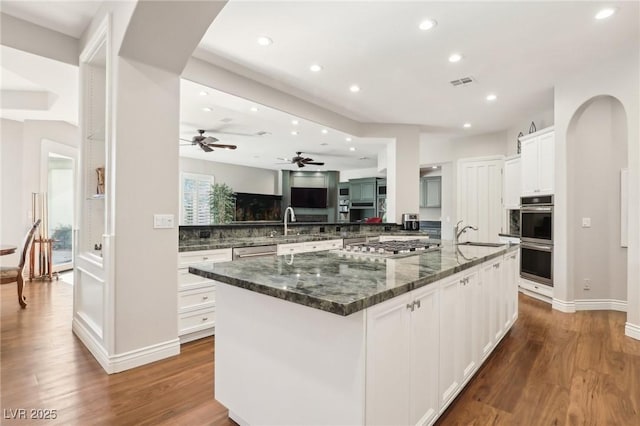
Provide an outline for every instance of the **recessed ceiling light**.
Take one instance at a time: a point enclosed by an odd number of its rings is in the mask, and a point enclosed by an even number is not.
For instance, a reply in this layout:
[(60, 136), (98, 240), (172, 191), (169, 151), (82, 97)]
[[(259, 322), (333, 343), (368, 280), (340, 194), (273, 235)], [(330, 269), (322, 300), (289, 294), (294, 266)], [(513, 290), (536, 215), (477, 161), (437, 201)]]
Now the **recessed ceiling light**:
[(437, 22), (435, 20), (431, 19), (424, 19), (419, 25), (420, 30), (427, 31), (425, 30), (429, 30), (433, 28), (437, 25)]
[(349, 142), (353, 140), (352, 139), (351, 137), (347, 137), (346, 136), (345, 141)]
[(360, 91), (360, 87), (357, 85), (354, 84), (350, 86), (349, 89), (351, 92), (355, 93)]
[(323, 146), (327, 146), (330, 145), (326, 142), (324, 142), (319, 145)]
[(297, 125), (299, 124), (298, 120), (292, 120), (291, 123), (293, 125)]
[(494, 94), (490, 94), (486, 96), (486, 100), (489, 101), (495, 101), (497, 98), (498, 97)]
[(453, 63), (459, 62), (462, 59), (462, 55), (461, 55), (457, 53), (453, 53), (455, 54), (451, 54), (448, 60)]
[(471, 126), (471, 124), (469, 123), (464, 123), (463, 127), (466, 128), (470, 128)]
[(349, 149), (350, 151), (354, 151), (357, 149), (354, 147), (350, 147)]
[(254, 106), (250, 108), (250, 111), (255, 112), (257, 112), (259, 109), (255, 106)]
[(595, 15), (595, 19), (600, 20), (605, 19), (611, 16), (616, 12), (616, 8), (606, 8), (601, 10)]
[(322, 129), (321, 132), (323, 134), (327, 134), (328, 132), (328, 130), (326, 129)]
[(257, 39), (257, 43), (262, 46), (268, 46), (272, 44), (273, 42), (274, 41), (270, 38), (266, 36), (259, 36)]
[(432, 169), (437, 169), (440, 167), (436, 166), (432, 166)]
[(322, 70), (324, 68), (321, 65), (317, 64), (312, 64), (310, 67), (310, 71), (314, 72), (318, 72)]
[(207, 96), (208, 94), (208, 92), (204, 91), (200, 91), (199, 94), (201, 96)]
[(205, 107), (201, 109), (206, 112), (211, 112), (212, 110), (212, 109), (208, 107)]
[(294, 130), (295, 131), (291, 131), (291, 135), (298, 135), (298, 132)]

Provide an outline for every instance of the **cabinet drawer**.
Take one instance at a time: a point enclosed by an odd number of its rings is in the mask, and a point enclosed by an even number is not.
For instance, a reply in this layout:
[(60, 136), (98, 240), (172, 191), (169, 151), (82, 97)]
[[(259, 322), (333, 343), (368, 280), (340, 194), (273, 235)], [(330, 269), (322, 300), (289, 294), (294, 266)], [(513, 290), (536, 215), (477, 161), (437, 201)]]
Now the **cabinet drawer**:
[(193, 264), (205, 262), (224, 262), (232, 260), (232, 248), (227, 249), (211, 250), (206, 251), (188, 252), (182, 252), (178, 254), (178, 267), (184, 267)]
[(288, 244), (279, 244), (277, 247), (277, 255), (290, 254), (301, 253), (305, 251), (305, 243), (292, 243)]
[(184, 312), (202, 308), (210, 308), (215, 306), (215, 287), (204, 288), (192, 290), (182, 291), (178, 293), (178, 304), (179, 312)]
[(215, 308), (210, 308), (179, 314), (179, 318), (178, 323), (179, 335), (187, 334), (205, 329), (215, 327)]
[(553, 290), (551, 287), (541, 284), (535, 283), (522, 279), (520, 279), (519, 287), (520, 287), (535, 293), (543, 295), (552, 298), (553, 296)]
[(203, 277), (193, 274), (189, 273), (188, 268), (178, 269), (178, 290), (186, 290), (191, 289), (212, 286), (213, 281)]

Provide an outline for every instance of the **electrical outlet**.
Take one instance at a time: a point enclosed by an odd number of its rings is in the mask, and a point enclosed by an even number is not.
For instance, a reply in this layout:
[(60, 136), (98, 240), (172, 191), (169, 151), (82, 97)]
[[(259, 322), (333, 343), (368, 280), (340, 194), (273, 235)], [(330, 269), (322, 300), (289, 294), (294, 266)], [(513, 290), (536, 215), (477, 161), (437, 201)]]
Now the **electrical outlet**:
[(582, 227), (585, 228), (590, 228), (591, 226), (591, 218), (585, 217), (583, 218), (582, 219)]
[(591, 280), (589, 279), (584, 279), (583, 290), (587, 291), (591, 290)]

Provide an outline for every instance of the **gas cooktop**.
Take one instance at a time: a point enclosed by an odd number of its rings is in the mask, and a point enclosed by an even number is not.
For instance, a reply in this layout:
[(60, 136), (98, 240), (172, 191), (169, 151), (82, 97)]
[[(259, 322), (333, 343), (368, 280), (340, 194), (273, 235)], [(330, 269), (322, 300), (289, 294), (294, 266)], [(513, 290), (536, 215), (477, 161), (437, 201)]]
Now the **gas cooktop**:
[(422, 252), (431, 249), (435, 249), (439, 248), (439, 243), (434, 243), (424, 239), (417, 239), (413, 240), (405, 240), (399, 241), (397, 240), (381, 242), (374, 242), (350, 244), (345, 246), (343, 250), (345, 252), (356, 254), (371, 255), (383, 255), (388, 256), (400, 254), (410, 254), (416, 252)]

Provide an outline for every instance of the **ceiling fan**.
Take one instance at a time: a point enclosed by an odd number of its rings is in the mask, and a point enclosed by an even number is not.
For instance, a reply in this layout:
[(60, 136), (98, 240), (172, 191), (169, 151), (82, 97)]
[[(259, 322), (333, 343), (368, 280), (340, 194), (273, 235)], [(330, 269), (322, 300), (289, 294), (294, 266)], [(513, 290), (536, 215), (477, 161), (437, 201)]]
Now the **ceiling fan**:
[(220, 148), (234, 150), (238, 147), (236, 145), (224, 144), (218, 144), (219, 139), (211, 136), (204, 136), (205, 130), (199, 129), (196, 131), (200, 134), (195, 136), (190, 140), (181, 138), (180, 140), (184, 141), (189, 142), (193, 145), (199, 145), (202, 150), (206, 152), (210, 152), (213, 151), (213, 148)]
[(305, 167), (305, 165), (316, 165), (321, 166), (325, 164), (324, 162), (315, 162), (312, 158), (306, 157), (301, 156), (302, 152), (296, 152), (296, 156), (295, 156), (289, 160), (290, 159), (282, 158), (277, 158), (284, 161), (286, 161), (291, 164), (297, 164), (299, 168)]

